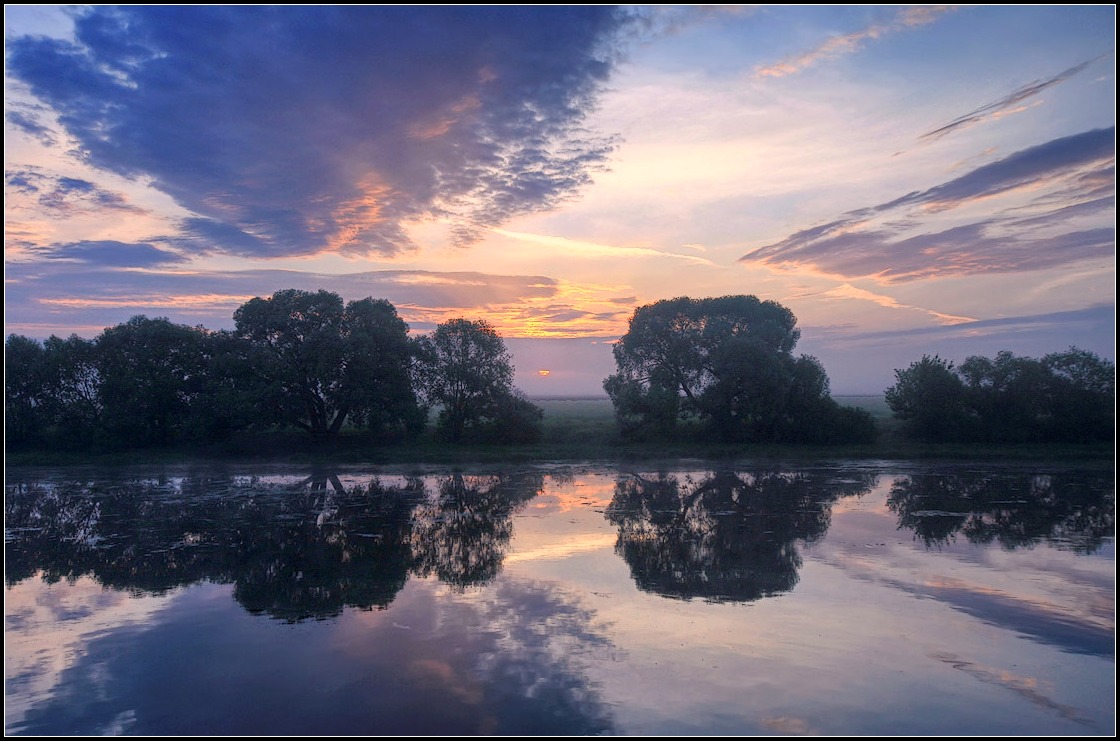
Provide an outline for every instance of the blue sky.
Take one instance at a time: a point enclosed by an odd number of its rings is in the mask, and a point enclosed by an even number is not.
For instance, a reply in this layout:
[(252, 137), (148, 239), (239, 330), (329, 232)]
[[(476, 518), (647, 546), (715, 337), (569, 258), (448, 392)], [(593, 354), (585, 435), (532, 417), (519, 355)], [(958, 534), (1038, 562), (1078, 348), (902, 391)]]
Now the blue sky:
[(746, 293), (779, 301), (796, 313), (803, 336), (797, 350), (820, 358), (837, 393), (880, 393), (900, 368), (928, 353), (959, 361), (1004, 350), (1035, 357), (1075, 345), (1115, 359), (1115, 10), (1113, 6), (473, 6), (412, 7), (108, 6), (6, 6), (5, 50), (5, 321), (7, 333), (90, 337), (137, 314), (226, 329), (241, 302), (285, 288), (334, 290), (348, 299), (387, 298), (417, 333), (457, 316), (491, 321), (513, 350), (518, 385), (530, 394), (602, 394), (601, 380), (614, 370), (610, 350), (635, 307), (665, 298)]

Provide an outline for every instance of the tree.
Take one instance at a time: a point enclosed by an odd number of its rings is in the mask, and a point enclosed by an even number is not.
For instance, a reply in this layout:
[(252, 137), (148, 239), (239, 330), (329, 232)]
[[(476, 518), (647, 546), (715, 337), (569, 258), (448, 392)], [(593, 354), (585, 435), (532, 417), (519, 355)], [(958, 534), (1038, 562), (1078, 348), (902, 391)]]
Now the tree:
[(124, 323), (105, 330), (95, 341), (97, 369), (99, 377), (98, 395), (105, 427), (113, 440), (128, 445), (162, 445), (179, 440), (192, 405), (197, 402), (206, 380), (207, 370), (203, 346), (207, 330), (172, 323), (168, 319), (137, 316)]
[(816, 420), (834, 430), (839, 407), (829, 403), (827, 376), (817, 360), (807, 356), (795, 357), (792, 352), (800, 336), (793, 313), (775, 302), (744, 295), (705, 299), (677, 298), (643, 306), (634, 311), (627, 334), (613, 348), (618, 372), (604, 380), (604, 387), (611, 399), (623, 434), (640, 437), (671, 435), (681, 422), (698, 421), (722, 440), (813, 442), (818, 435), (801, 415), (807, 411), (830, 418)]
[(21, 335), (11, 334), (6, 339), (4, 360), (5, 392), (4, 417), (6, 446), (15, 447), (36, 442), (40, 439), (47, 422), (45, 410), (47, 365), (44, 347), (36, 340)]
[(921, 360), (911, 364), (908, 369), (896, 369), (896, 384), (886, 390), (885, 399), (896, 416), (905, 421), (909, 433), (919, 439), (932, 442), (956, 441), (962, 439), (968, 427), (965, 386), (961, 379), (954, 371), (953, 363), (934, 356), (923, 355)]
[(1050, 354), (1039, 360), (1002, 351), (993, 359), (973, 355), (957, 368), (936, 356), (923, 358), (904, 370), (896, 370), (897, 384), (886, 390), (886, 399), (897, 417), (907, 422), (907, 432), (921, 440), (943, 442), (975, 441), (992, 442), (1107, 442), (1115, 439), (1115, 366), (1092, 353), (1071, 347), (1068, 351)]
[(1032, 442), (1044, 439), (1052, 404), (1053, 376), (1041, 361), (1024, 357), (1017, 357), (1009, 351), (1000, 351), (994, 360), (980, 356), (970, 356), (957, 370), (967, 389), (967, 404), (979, 428), (975, 433), (981, 439), (994, 442)]
[(1052, 391), (1051, 396), (1049, 439), (1070, 442), (1110, 441), (1115, 439), (1115, 365), (1091, 352), (1070, 347), (1068, 351), (1046, 355), (1041, 361), (1051, 374)]
[(46, 386), (49, 403), (48, 416), (55, 429), (53, 436), (54, 444), (66, 447), (85, 447), (100, 440), (103, 424), (102, 377), (99, 365), (99, 353), (96, 342), (73, 335), (64, 340), (52, 335), (44, 344), (48, 372)]
[(413, 430), (422, 417), (409, 377), (411, 348), (408, 338), (408, 327), (388, 301), (369, 298), (344, 304), (340, 295), (323, 290), (312, 292), (290, 289), (275, 292), (270, 298), (254, 298), (237, 309), (234, 315), (237, 336), (247, 343), (245, 360), (254, 370), (258, 383), (256, 392), (270, 421), (294, 425), (315, 434), (335, 434), (348, 419), (373, 431), (399, 426)]
[(514, 368), (504, 342), (491, 325), (483, 320), (472, 321), (460, 318), (447, 321), (437, 326), (432, 334), (417, 339), (415, 375), (417, 385), (428, 404), (440, 407), (437, 424), (442, 434), (452, 441), (460, 441), (470, 433), (477, 437), (510, 442), (535, 440), (539, 435), (539, 425), (543, 412), (522, 397), (512, 386)]

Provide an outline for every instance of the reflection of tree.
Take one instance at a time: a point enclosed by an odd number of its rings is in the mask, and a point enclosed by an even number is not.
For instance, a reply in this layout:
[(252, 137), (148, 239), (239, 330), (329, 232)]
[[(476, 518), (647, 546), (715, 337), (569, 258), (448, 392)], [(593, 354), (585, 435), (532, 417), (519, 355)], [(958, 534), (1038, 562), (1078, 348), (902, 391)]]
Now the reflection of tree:
[(499, 571), (512, 534), (512, 514), (523, 504), (537, 495), (543, 487), (543, 477), (539, 474), (472, 476), (456, 474), (441, 480), (437, 499), (418, 509), (415, 516), (412, 543), (417, 573), (424, 576), (434, 573), (441, 580), (458, 588), (484, 584), (492, 580)]
[(271, 498), (246, 512), (246, 526), (238, 531), (235, 547), (239, 560), (234, 596), (246, 609), (292, 620), (331, 617), (341, 613), (344, 606), (385, 608), (405, 584), (413, 561), (409, 548), (410, 514), (424, 494), (424, 483), (414, 478), (401, 487), (388, 487), (375, 480), (366, 487), (343, 488), (336, 477), (309, 480), (310, 488), (296, 497)]
[(9, 585), (40, 572), (46, 580), (73, 579), (89, 573), (108, 588), (157, 593), (204, 580), (235, 584), (234, 595), (249, 610), (291, 620), (337, 615), (345, 605), (367, 608), (388, 606), (405, 582), (413, 562), (409, 545), (412, 511), (426, 493), (422, 480), (410, 480), (399, 486), (387, 486), (374, 479), (368, 486), (345, 490), (335, 476), (313, 476), (295, 487), (289, 484), (240, 483), (226, 476), (190, 476), (178, 482), (141, 480), (8, 486), (5, 499), (6, 575)]
[(317, 472), (298, 484), (237, 480), (227, 476), (195, 475), (176, 480), (127, 480), (8, 485), (5, 501), (7, 578), (10, 585), (38, 573), (51, 582), (91, 574), (107, 587), (155, 594), (203, 580), (234, 584), (234, 596), (247, 610), (289, 620), (332, 617), (347, 607), (387, 607), (412, 574), (433, 575), (458, 588), (489, 582), (498, 573), (512, 534), (511, 514), (542, 490), (542, 475), (449, 476), (440, 481), (433, 500), (424, 481), (415, 477), (393, 487), (377, 480), (347, 489), (333, 472)]
[(929, 548), (949, 544), (960, 531), (970, 542), (980, 544), (998, 542), (1008, 550), (1050, 540), (1056, 547), (1092, 554), (1114, 533), (1115, 489), (1112, 476), (1072, 471), (1050, 475), (1006, 473), (998, 475), (971, 472), (924, 474), (903, 477), (893, 483), (887, 505), (898, 516), (899, 528), (911, 529)]
[(229, 498), (208, 497), (202, 502), (187, 501), (187, 491), (166, 480), (103, 480), (96, 483), (66, 482), (56, 485), (35, 483), (6, 488), (5, 507), (6, 546), (5, 555), (8, 584), (41, 571), (44, 579), (54, 581), (92, 574), (104, 585), (124, 590), (159, 593), (204, 579), (228, 581), (232, 564), (212, 534), (215, 524), (228, 521), (231, 509), (241, 506), (242, 500), (234, 490)]
[(791, 590), (796, 583), (801, 560), (794, 541), (814, 541), (826, 533), (830, 520), (830, 504), (843, 495), (866, 493), (873, 484), (873, 477), (840, 480), (822, 479), (807, 474), (745, 473), (715, 472), (699, 481), (663, 473), (655, 478), (633, 476), (618, 480), (613, 500), (607, 510), (608, 520), (620, 529), (616, 550), (626, 561), (639, 588), (665, 596), (686, 599), (700, 597), (710, 601), (749, 601)]

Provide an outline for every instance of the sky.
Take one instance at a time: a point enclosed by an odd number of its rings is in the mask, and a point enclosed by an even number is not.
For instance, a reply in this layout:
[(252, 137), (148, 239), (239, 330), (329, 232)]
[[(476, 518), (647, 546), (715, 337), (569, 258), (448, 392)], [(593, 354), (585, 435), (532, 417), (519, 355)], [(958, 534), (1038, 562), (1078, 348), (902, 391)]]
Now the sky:
[(91, 337), (138, 314), (225, 330), (244, 301), (288, 288), (388, 299), (416, 334), (451, 318), (485, 319), (505, 338), (517, 370), (515, 384), (531, 396), (604, 395), (601, 381), (615, 370), (611, 349), (637, 307), (670, 298), (752, 294), (792, 309), (802, 334), (795, 352), (819, 358), (837, 395), (882, 393), (900, 370), (928, 353), (956, 362), (1005, 350), (1035, 358), (1076, 346), (1115, 360), (1115, 6), (1048, 6), (75, 6), (5, 5), (5, 334)]

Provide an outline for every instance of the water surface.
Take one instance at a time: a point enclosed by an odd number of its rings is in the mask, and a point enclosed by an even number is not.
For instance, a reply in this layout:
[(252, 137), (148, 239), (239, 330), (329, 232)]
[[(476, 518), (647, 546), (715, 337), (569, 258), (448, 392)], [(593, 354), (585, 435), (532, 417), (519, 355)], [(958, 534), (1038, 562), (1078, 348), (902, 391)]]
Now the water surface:
[(8, 472), (5, 502), (5, 729), (8, 734), (343, 735), (542, 734), (1113, 735), (1115, 728), (1114, 471), (1067, 467), (859, 463), (796, 467), (668, 463), (638, 467), (561, 465), (497, 469), (266, 469), (198, 467)]

